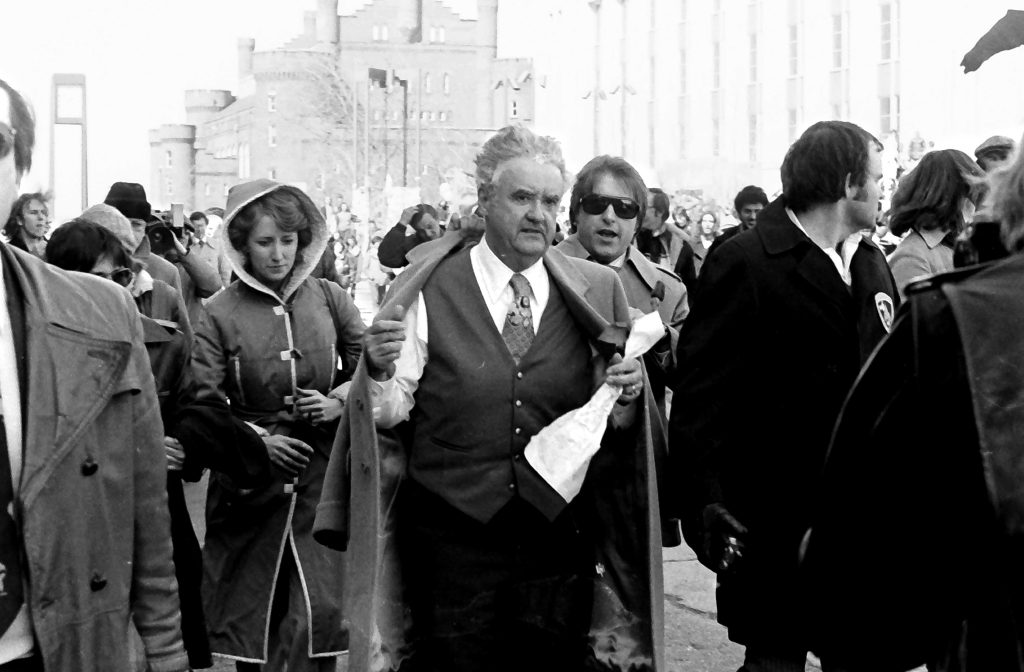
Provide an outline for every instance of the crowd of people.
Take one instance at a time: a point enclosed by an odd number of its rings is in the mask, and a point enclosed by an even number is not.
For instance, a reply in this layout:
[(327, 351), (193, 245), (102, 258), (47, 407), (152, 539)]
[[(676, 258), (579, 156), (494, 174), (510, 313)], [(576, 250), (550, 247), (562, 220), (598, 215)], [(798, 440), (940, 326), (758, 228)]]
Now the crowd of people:
[[(955, 149), (931, 151), (902, 178), (884, 209), (881, 144), (861, 127), (840, 120), (814, 123), (794, 142), (781, 163), (781, 195), (748, 185), (732, 200), (735, 225), (724, 231), (718, 207), (680, 208), (622, 157), (596, 156), (571, 176), (556, 140), (515, 125), (495, 132), (476, 156), (477, 200), (451, 213), (424, 203), (411, 207), (365, 251), (299, 188), (262, 178), (233, 186), (222, 210), (155, 212), (138, 182), (115, 182), (104, 200), (51, 230), (47, 194), (17, 192), (31, 164), (36, 127), (26, 99), (0, 79), (0, 270), (0, 672), (146, 669), (165, 672), (211, 667), (214, 655), (234, 661), (237, 670), (334, 670), (343, 654), (350, 670), (666, 670), (661, 548), (686, 542), (718, 577), (718, 618), (746, 652), (741, 672), (802, 671), (811, 651), (826, 671), (1022, 669), (1021, 470), (1018, 456), (1024, 419), (1024, 157), (1006, 137), (985, 141), (974, 159)], [(194, 530), (184, 492), (208, 472), (204, 540)], [(366, 326), (352, 297), (363, 278), (375, 285), (376, 315)], [(642, 355), (631, 350), (636, 336), (649, 340)], [(567, 227), (556, 224), (567, 193)]]

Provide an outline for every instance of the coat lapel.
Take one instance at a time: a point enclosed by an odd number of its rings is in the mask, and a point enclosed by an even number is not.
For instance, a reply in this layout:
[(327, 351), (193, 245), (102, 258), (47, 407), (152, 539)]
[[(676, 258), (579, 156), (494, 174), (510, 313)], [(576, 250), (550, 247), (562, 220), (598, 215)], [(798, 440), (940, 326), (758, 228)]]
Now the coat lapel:
[(131, 354), (131, 343), (101, 339), (59, 324), (51, 314), (52, 307), (66, 298), (52, 295), (64, 291), (63, 287), (51, 287), (44, 274), (54, 272), (44, 265), (39, 268), (23, 262), (5, 249), (4, 267), (6, 283), (10, 269), (11, 286), (20, 290), (21, 327), (14, 330), (23, 334), (24, 371), (22, 395), (25, 400), (24, 447), (24, 462), (21, 499), (28, 507), (45, 484), (51, 471), (71, 448), (85, 426), (95, 418), (107, 404), (124, 372)]

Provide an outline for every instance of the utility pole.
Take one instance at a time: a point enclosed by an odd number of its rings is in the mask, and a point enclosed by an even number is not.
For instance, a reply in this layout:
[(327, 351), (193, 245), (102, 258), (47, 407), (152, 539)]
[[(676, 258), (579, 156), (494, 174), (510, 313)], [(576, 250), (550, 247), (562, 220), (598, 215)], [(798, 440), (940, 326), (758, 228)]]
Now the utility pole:
[(621, 95), (620, 124), (621, 155), (624, 159), (627, 155), (627, 96), (629, 90), (627, 84), (628, 65), (627, 24), (628, 13), (626, 7), (626, 0), (619, 0), (622, 15), (621, 38), (621, 54), (620, 58), (621, 66), (621, 80), (620, 91)]
[(601, 34), (600, 11), (602, 0), (589, 0), (589, 5), (594, 12), (595, 21), (594, 38), (594, 62), (595, 66), (593, 95), (594, 99), (593, 122), (593, 152), (595, 156), (600, 155), (600, 107), (601, 59), (600, 40)]

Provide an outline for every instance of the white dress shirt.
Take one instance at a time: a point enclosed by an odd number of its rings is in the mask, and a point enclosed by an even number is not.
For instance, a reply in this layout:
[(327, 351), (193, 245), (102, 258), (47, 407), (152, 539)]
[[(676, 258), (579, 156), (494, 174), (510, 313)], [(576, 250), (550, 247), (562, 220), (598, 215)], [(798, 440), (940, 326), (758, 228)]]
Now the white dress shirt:
[[(0, 410), (3, 415), (14, 497), (18, 498), (23, 459), (20, 390), (13, 336), (13, 331), (7, 304), (7, 295), (2, 270), (2, 256), (0, 256)], [(10, 626), (0, 637), (0, 664), (28, 655), (34, 650), (34, 636), (27, 604), (28, 591), (24, 590), (26, 601)]]
[[(421, 292), (407, 309), (404, 318), (406, 334), (393, 377), (383, 382), (370, 381), (375, 420), (379, 427), (390, 428), (408, 419), (414, 403), (414, 396), (427, 359), (428, 328), (426, 307)], [(509, 282), (515, 272), (503, 263), (488, 246), (484, 238), (469, 251), (473, 273), (496, 329), (501, 333), (515, 294)], [(539, 332), (540, 321), (549, 299), (551, 281), (541, 259), (520, 273), (529, 281), (532, 318), (535, 334)]]
[[(863, 236), (863, 232), (857, 232), (848, 237), (843, 243), (840, 252), (833, 248), (826, 248), (818, 245), (834, 264), (842, 280), (848, 287), (852, 285), (852, 278), (850, 270), (851, 263)], [(786, 213), (794, 225), (817, 245), (813, 238), (808, 235), (806, 230), (791, 209), (786, 208)]]

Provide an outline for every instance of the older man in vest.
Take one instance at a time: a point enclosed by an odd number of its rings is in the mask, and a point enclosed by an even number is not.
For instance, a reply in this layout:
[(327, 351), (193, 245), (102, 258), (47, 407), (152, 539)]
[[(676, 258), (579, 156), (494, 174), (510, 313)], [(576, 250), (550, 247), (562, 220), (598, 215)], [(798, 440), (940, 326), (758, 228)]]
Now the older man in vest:
[[(364, 355), (353, 381), (348, 418), (333, 452), (315, 529), (318, 540), (349, 549), (350, 565), (345, 591), (354, 666), (370, 660), (381, 669), (394, 669), (409, 655), (425, 670), (580, 670), (595, 663), (613, 669), (662, 670), (660, 540), (655, 464), (650, 447), (652, 403), (639, 360), (622, 361), (613, 349), (629, 322), (629, 311), (620, 280), (613, 270), (568, 257), (549, 247), (567, 178), (558, 143), (516, 126), (501, 130), (485, 144), (476, 160), (479, 202), (487, 226), (480, 243), (465, 248), (453, 234), (431, 244), (399, 278), (366, 337)], [(567, 503), (530, 465), (523, 452), (532, 437), (562, 415), (585, 404), (602, 381), (623, 387), (580, 494)], [(391, 427), (404, 448), (395, 451), (373, 432)], [(399, 454), (409, 459), (391, 505)], [(409, 612), (394, 606), (407, 598)], [(402, 614), (412, 614), (411, 630)]]

